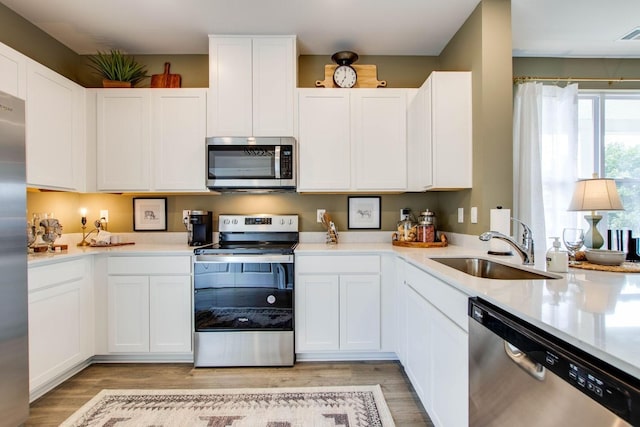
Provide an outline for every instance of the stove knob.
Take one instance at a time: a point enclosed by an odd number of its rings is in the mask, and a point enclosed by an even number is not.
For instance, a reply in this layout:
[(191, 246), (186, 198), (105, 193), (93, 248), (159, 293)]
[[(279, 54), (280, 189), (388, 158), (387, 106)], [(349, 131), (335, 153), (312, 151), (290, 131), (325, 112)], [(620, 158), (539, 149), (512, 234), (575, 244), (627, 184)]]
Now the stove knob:
[(230, 220), (228, 219), (226, 219), (222, 222), (225, 224), (229, 224), (230, 222)]
[(238, 224), (238, 220), (237, 219), (233, 219), (232, 222), (234, 225), (237, 224)]
[(281, 225), (284, 225), (285, 223), (285, 219), (281, 219), (280, 221)]

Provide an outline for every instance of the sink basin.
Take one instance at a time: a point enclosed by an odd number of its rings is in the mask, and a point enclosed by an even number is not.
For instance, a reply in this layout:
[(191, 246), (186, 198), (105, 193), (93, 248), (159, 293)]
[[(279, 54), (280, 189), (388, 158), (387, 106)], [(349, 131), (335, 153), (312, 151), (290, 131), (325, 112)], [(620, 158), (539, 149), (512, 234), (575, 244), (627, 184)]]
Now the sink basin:
[(536, 280), (557, 279), (561, 277), (559, 276), (541, 272), (533, 272), (493, 261), (485, 259), (470, 257), (459, 257), (455, 258), (432, 258), (432, 260), (440, 263), (472, 276), (483, 278), (506, 280)]

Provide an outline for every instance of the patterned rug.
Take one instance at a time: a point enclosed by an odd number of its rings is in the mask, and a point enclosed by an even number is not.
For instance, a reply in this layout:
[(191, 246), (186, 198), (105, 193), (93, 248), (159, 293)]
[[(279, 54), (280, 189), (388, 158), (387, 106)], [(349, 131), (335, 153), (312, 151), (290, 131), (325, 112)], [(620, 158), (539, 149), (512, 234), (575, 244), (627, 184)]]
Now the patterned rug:
[(379, 385), (369, 386), (282, 388), (239, 389), (157, 390), (103, 390), (60, 425), (66, 427), (95, 426), (114, 427), (141, 426), (164, 427), (187, 426), (220, 427), (366, 427), (372, 426), (389, 427), (395, 426)]

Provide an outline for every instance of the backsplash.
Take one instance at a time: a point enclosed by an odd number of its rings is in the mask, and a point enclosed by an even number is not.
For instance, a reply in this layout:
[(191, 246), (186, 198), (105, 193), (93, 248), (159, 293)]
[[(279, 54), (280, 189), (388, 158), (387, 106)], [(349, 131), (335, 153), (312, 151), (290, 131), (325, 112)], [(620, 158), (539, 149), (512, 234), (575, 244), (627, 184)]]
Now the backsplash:
[[(133, 198), (138, 197), (167, 197), (167, 232), (185, 232), (182, 220), (182, 209), (207, 210), (213, 213), (215, 231), (217, 228), (217, 218), (219, 214), (250, 214), (255, 213), (296, 214), (300, 216), (300, 232), (324, 232), (322, 224), (316, 222), (316, 209), (324, 209), (331, 214), (339, 232), (347, 231), (347, 216), (348, 194), (309, 194), (287, 193), (259, 195), (240, 195), (236, 194), (214, 195), (203, 194), (195, 195), (156, 195), (152, 194), (144, 195), (88, 193), (47, 192), (29, 191), (27, 195), (27, 215), (30, 219), (33, 213), (52, 212), (63, 226), (63, 233), (81, 233), (81, 209), (85, 207), (88, 227), (100, 217), (100, 210), (109, 210), (108, 231), (119, 233), (133, 232)], [(381, 231), (393, 231), (399, 219), (400, 208), (410, 207), (417, 218), (420, 211), (428, 208), (439, 215), (438, 193), (405, 193), (403, 194), (381, 195)], [(357, 234), (365, 231), (350, 230)], [(137, 232), (141, 234), (154, 232)]]

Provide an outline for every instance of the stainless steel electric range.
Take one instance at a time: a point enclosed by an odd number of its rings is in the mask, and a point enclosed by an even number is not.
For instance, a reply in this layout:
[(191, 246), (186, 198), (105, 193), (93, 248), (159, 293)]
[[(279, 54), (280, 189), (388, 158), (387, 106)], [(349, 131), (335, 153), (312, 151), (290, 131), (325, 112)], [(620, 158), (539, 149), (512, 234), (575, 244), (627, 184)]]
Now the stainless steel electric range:
[(218, 215), (219, 242), (194, 249), (194, 363), (196, 367), (215, 366), (292, 366), (295, 360), (294, 341), (294, 250), (298, 242), (298, 215)]

